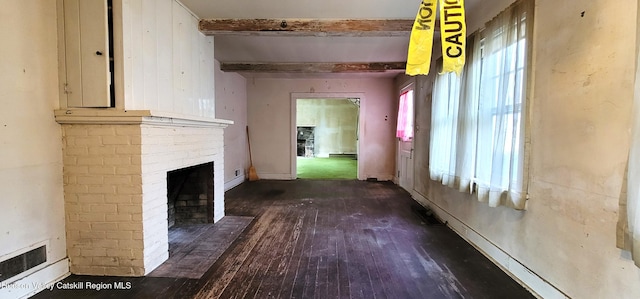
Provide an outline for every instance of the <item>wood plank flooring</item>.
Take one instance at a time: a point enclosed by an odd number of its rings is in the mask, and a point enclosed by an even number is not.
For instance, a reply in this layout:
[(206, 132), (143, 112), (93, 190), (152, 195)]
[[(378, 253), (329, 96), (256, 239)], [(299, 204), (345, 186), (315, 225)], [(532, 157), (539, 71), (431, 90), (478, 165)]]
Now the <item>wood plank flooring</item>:
[(321, 181), (308, 180), (280, 181), (262, 180), (243, 184), (226, 193), (226, 215), (255, 217), (254, 221), (250, 224), (200, 279), (146, 277), (136, 278), (71, 276), (63, 282), (86, 281), (111, 283), (115, 281), (130, 283), (130, 290), (65, 290), (43, 291), (33, 298), (404, 298), (535, 298), (447, 227), (424, 219), (415, 212), (419, 208), (406, 192), (391, 183), (335, 180)]

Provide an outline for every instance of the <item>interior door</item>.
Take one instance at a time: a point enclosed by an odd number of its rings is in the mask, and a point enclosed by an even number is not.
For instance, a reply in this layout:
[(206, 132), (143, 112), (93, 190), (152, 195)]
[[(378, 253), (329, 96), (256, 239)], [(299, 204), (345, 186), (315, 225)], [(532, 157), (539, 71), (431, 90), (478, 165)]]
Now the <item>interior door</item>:
[[(413, 138), (404, 141), (402, 138), (398, 138), (397, 149), (397, 155), (398, 185), (411, 193), (414, 187), (414, 167), (413, 154), (414, 150), (413, 145)], [(408, 124), (404, 127), (411, 131), (411, 136), (413, 136), (414, 110), (414, 101), (413, 90), (409, 89), (402, 92), (401, 98), (406, 95), (405, 101), (409, 101), (405, 111), (407, 114), (405, 121)], [(398, 117), (402, 117), (401, 112)], [(400, 108), (402, 110), (402, 103)]]
[(398, 173), (399, 185), (406, 190), (410, 192), (412, 191), (414, 182), (413, 155), (413, 141), (406, 141), (398, 140), (398, 158), (399, 166)]

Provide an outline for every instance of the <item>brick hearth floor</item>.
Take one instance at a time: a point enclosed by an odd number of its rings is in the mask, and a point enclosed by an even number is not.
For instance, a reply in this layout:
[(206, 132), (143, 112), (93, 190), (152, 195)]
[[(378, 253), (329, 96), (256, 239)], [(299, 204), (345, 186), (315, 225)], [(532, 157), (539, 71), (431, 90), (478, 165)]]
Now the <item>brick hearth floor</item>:
[(251, 222), (255, 217), (231, 216), (226, 216), (215, 224), (200, 224), (176, 225), (169, 229), (169, 242), (170, 258), (147, 276), (151, 277), (165, 277), (199, 279), (217, 260), (226, 250), (229, 246)]

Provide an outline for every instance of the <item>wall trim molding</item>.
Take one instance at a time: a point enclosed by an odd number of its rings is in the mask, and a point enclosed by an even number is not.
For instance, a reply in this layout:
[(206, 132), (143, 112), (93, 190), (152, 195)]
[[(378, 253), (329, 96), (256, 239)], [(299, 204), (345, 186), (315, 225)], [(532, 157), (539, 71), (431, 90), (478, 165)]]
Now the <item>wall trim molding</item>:
[(224, 189), (225, 192), (241, 184), (246, 180), (245, 176), (239, 176), (227, 182), (225, 182)]
[(273, 180), (296, 180), (297, 178), (292, 176), (291, 174), (274, 174), (262, 173), (258, 173), (258, 175), (260, 179)]
[(481, 235), (472, 228), (441, 207), (418, 192), (414, 190), (411, 193), (412, 197), (420, 204), (432, 210), (437, 216), (443, 222), (466, 241), (473, 246), (511, 277), (537, 297), (547, 299), (551, 298), (564, 299), (570, 298), (550, 283), (522, 263), (494, 244), (488, 239)]
[(177, 114), (148, 110), (122, 110), (114, 109), (78, 108), (76, 109), (63, 109), (54, 111), (55, 119), (59, 124), (79, 124), (100, 125), (104, 124), (117, 125), (129, 125), (134, 124), (139, 125), (143, 124), (147, 125), (166, 126), (191, 127), (220, 127), (224, 128), (235, 122), (228, 120)]

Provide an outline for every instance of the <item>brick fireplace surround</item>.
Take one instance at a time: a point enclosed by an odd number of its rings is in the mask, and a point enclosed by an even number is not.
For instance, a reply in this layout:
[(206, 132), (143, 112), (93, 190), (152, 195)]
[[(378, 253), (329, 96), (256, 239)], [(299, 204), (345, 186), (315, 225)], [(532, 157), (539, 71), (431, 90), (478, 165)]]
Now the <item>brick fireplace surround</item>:
[(224, 120), (162, 114), (144, 110), (126, 111), (83, 109), (56, 110), (56, 121), (62, 125), (63, 143), (64, 180), (67, 244), (72, 273), (91, 275), (140, 276), (148, 274), (168, 258), (167, 187), (167, 172), (186, 167), (213, 162), (214, 192), (213, 213), (215, 222), (224, 217), (224, 184), (223, 129), (233, 122)]

